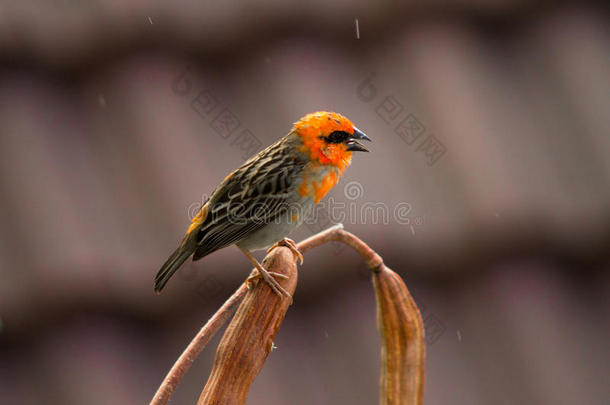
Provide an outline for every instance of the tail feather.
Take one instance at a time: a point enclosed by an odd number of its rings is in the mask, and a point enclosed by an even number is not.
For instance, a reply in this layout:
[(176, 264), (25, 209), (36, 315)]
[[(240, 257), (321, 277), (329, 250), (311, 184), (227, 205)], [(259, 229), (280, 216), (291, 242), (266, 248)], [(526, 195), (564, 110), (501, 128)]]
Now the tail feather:
[(181, 244), (170, 256), (158, 272), (154, 281), (154, 290), (157, 294), (160, 293), (170, 278), (179, 268), (196, 250), (198, 246), (198, 236), (207, 215), (207, 201), (197, 215), (193, 219)]
[(192, 244), (184, 243), (174, 251), (163, 265), (157, 274), (154, 281), (154, 290), (157, 294), (160, 293), (170, 278), (188, 258), (192, 255), (195, 250), (196, 246), (189, 246)]

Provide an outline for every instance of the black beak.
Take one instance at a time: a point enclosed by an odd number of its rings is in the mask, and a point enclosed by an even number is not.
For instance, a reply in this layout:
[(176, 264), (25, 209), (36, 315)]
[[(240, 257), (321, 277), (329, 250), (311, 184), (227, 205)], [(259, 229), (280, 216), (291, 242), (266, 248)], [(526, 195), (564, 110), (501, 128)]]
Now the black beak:
[(347, 142), (347, 151), (355, 151), (370, 152), (364, 146), (356, 140), (365, 140), (370, 142), (372, 140), (360, 130), (354, 126), (354, 133), (350, 137)]

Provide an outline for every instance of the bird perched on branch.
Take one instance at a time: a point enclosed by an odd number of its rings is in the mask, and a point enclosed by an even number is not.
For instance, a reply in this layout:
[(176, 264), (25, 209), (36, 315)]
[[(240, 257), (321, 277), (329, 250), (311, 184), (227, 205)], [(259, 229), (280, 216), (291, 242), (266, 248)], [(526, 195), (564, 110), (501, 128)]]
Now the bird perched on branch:
[(337, 182), (350, 163), (354, 151), (368, 151), (358, 140), (371, 140), (344, 116), (331, 112), (315, 112), (305, 116), (295, 123), (288, 134), (250, 159), (224, 179), (193, 219), (180, 245), (170, 256), (156, 275), (154, 289), (158, 294), (170, 278), (192, 254), (194, 262), (217, 250), (234, 244), (243, 252), (258, 271), (252, 278), (262, 277), (277, 294), (289, 296), (274, 277), (286, 277), (280, 274), (268, 272), (252, 255), (250, 251), (281, 245), (287, 246), (302, 260), (302, 256), (293, 241), (285, 237), (313, 213), (314, 207)]

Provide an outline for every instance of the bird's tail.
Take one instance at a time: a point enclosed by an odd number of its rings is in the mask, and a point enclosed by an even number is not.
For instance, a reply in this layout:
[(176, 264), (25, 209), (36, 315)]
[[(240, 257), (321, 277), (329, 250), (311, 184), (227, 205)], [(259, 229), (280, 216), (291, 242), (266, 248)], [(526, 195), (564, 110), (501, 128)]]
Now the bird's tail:
[(192, 241), (188, 234), (181, 244), (169, 257), (158, 272), (154, 281), (154, 289), (155, 293), (159, 294), (170, 278), (179, 268), (194, 252), (196, 250), (197, 244)]

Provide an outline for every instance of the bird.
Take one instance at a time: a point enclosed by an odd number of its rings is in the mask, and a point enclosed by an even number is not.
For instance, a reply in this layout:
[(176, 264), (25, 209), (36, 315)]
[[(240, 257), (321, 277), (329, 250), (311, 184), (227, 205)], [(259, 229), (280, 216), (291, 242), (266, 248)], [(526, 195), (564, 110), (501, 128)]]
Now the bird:
[(161, 267), (154, 280), (154, 290), (158, 295), (172, 276), (190, 256), (194, 262), (229, 245), (236, 245), (256, 269), (247, 281), (261, 277), (280, 297), (291, 296), (274, 277), (285, 278), (282, 274), (267, 271), (250, 252), (268, 247), (268, 252), (278, 246), (288, 246), (302, 263), (303, 258), (293, 241), (286, 237), (313, 214), (315, 205), (338, 183), (339, 179), (351, 162), (353, 152), (369, 152), (358, 140), (372, 141), (345, 116), (335, 112), (317, 111), (306, 115), (294, 123), (288, 134), (252, 157), (223, 180), (193, 218), (180, 244)]

